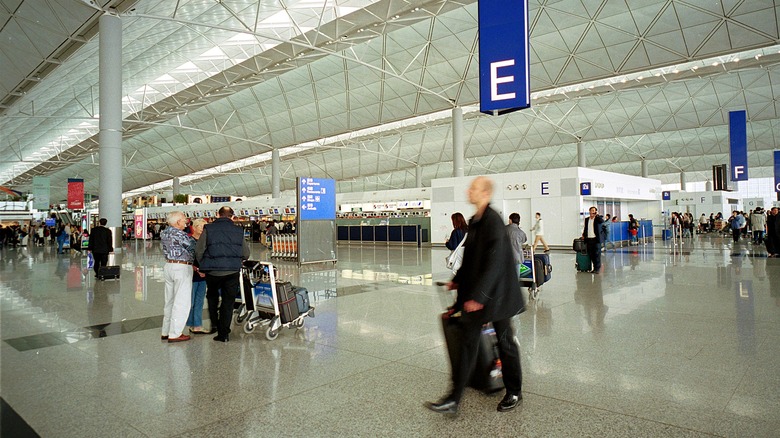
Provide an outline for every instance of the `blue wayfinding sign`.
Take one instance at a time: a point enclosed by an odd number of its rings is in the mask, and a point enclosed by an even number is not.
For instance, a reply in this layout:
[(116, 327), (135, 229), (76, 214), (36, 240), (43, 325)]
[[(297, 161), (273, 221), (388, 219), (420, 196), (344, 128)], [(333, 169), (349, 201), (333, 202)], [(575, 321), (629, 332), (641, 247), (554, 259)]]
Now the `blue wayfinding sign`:
[(774, 187), (776, 192), (780, 193), (780, 151), (776, 150), (774, 153)]
[(336, 199), (335, 180), (331, 179), (324, 179), (300, 177), (298, 191), (299, 200), (299, 214), (300, 220), (335, 220), (336, 214)]
[(484, 0), (478, 2), (479, 63), (480, 91), (480, 111), (492, 115), (499, 115), (530, 107), (528, 0)]
[(591, 183), (589, 182), (584, 182), (580, 183), (580, 192), (582, 196), (590, 196), (591, 194)]
[(733, 111), (729, 112), (729, 128), (730, 150), (731, 181), (748, 181), (748, 175), (747, 137), (746, 126), (746, 111), (742, 110), (740, 111)]
[(669, 191), (662, 191), (662, 200), (666, 201), (671, 200), (671, 192)]

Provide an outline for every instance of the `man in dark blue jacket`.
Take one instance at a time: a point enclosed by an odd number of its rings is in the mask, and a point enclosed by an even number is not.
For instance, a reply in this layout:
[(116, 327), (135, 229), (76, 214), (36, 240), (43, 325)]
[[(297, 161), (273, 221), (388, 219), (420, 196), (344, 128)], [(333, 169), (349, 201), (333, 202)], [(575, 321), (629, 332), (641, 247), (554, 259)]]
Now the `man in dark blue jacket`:
[(469, 202), (476, 206), (477, 211), (470, 221), (466, 239), (462, 266), (448, 286), (449, 290), (457, 289), (457, 300), (449, 314), (463, 313), (460, 317), (460, 329), (461, 351), (459, 360), (452, 364), (452, 391), (439, 402), (425, 404), (428, 408), (438, 413), (453, 415), (457, 413), (461, 397), (475, 367), (481, 334), (482, 326), (491, 321), (496, 332), (506, 394), (497, 407), (498, 412), (508, 411), (516, 407), (522, 398), (521, 391), (522, 380), (519, 351), (512, 325), (512, 317), (521, 312), (524, 306), (524, 298), (519, 285), (514, 255), (500, 215), (489, 206), (493, 190), (492, 182), (487, 177), (477, 177), (472, 183), (468, 191)]
[(242, 228), (234, 224), (233, 219), (234, 213), (231, 207), (221, 207), (218, 212), (218, 218), (212, 223), (205, 226), (203, 232), (197, 242), (195, 254), (199, 264), (199, 271), (206, 273), (207, 295), (209, 314), (213, 331), (216, 326), (218, 335), (213, 340), (221, 342), (229, 342), (230, 325), (236, 296), (239, 290), (240, 273), (243, 261), (250, 257), (250, 249), (244, 239), (244, 233)]

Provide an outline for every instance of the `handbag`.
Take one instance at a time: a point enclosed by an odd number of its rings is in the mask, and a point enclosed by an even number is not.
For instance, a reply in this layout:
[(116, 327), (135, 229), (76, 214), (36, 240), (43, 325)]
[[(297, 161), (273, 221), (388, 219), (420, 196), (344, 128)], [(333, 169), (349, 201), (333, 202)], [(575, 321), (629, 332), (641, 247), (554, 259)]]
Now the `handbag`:
[(465, 233), (463, 237), (456, 248), (445, 259), (447, 269), (451, 270), (455, 274), (461, 266), (463, 257), (464, 247), (464, 243), (466, 240), (468, 233)]

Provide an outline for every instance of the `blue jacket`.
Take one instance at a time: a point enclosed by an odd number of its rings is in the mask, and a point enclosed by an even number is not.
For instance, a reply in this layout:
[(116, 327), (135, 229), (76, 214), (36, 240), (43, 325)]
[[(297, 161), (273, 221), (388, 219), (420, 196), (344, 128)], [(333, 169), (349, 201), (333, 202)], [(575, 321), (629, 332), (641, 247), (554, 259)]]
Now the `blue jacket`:
[(219, 218), (212, 223), (204, 226), (204, 233), (199, 240), (205, 238), (205, 250), (201, 258), (199, 258), (199, 269), (204, 272), (215, 271), (226, 271), (239, 272), (242, 266), (243, 254), (244, 233), (242, 228), (234, 224), (233, 221), (227, 218)]

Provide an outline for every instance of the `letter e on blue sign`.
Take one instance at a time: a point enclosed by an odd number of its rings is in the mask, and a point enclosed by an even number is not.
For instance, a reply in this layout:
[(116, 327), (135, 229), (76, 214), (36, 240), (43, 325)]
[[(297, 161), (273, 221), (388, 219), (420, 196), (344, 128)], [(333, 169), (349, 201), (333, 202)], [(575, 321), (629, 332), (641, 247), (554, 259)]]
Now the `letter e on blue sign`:
[(480, 111), (487, 114), (498, 115), (530, 107), (530, 87), (528, 29), (528, 0), (483, 0), (478, 2), (479, 63), (480, 89)]

